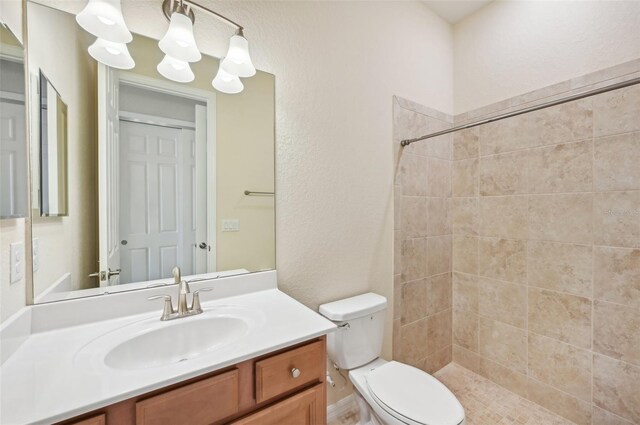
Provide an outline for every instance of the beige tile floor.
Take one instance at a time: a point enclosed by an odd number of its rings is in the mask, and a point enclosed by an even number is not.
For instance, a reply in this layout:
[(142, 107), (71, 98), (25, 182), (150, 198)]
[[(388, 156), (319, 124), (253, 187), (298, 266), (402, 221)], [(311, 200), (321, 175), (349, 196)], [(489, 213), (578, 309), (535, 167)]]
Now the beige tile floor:
[[(470, 371), (456, 364), (452, 363), (434, 374), (443, 383), (456, 395), (465, 409), (466, 425), (574, 425), (573, 423), (548, 411), (537, 405)], [(327, 425), (354, 425), (358, 423), (358, 415), (354, 409)]]

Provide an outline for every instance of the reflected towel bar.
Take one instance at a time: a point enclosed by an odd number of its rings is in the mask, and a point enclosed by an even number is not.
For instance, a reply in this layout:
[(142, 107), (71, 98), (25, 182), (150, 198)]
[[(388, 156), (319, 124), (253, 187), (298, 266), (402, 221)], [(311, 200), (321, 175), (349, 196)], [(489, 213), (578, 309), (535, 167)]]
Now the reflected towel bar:
[(535, 111), (558, 105), (577, 100), (607, 92), (635, 85), (640, 83), (640, 77), (635, 78), (595, 89), (590, 90), (566, 97), (510, 112), (502, 114), (470, 123), (458, 126), (445, 130), (436, 132), (423, 136), (411, 139), (405, 139), (400, 142), (401, 146), (405, 147), (415, 142), (421, 141), (457, 131), (470, 128), (516, 116)]
[(276, 194), (273, 192), (267, 192), (253, 191), (245, 190), (244, 193), (245, 195), (250, 196), (262, 196), (260, 195), (267, 196), (273, 196)]

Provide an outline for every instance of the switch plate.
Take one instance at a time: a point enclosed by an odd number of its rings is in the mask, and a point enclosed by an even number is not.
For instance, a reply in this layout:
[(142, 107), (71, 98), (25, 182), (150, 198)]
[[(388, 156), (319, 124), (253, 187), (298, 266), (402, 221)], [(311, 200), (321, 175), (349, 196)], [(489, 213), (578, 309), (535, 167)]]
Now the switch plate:
[(10, 283), (13, 284), (19, 281), (24, 278), (24, 246), (23, 242), (18, 242), (10, 244)]
[(225, 232), (235, 232), (239, 231), (239, 219), (224, 219), (222, 225), (222, 231)]
[(32, 262), (33, 272), (35, 272), (39, 270), (40, 257), (39, 254), (39, 238), (34, 238), (32, 242), (32, 248), (33, 264)]

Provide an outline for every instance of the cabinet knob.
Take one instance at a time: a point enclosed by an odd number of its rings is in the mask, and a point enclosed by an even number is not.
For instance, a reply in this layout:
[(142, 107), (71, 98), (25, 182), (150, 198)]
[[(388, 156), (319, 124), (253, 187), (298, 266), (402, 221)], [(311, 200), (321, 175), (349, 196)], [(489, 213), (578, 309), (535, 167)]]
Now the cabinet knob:
[(291, 376), (295, 379), (302, 373), (297, 367), (293, 367), (295, 368), (291, 369)]

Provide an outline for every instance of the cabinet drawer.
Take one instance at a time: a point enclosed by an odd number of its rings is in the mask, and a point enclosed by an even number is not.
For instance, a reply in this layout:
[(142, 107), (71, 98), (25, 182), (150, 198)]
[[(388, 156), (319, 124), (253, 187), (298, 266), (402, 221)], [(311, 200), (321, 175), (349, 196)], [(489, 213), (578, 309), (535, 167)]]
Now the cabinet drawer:
[(136, 425), (207, 425), (225, 418), (238, 412), (239, 376), (238, 369), (234, 370), (181, 387), (149, 398), (136, 403)]
[(104, 414), (100, 414), (102, 415), (95, 416), (78, 422), (75, 422), (71, 425), (105, 425), (106, 423), (106, 415)]
[[(256, 401), (260, 403), (291, 390), (313, 382), (322, 380), (325, 367), (324, 360), (324, 345), (322, 341), (318, 341), (256, 362)], [(300, 372), (294, 374), (294, 369)]]
[(326, 408), (324, 402), (324, 384), (319, 384), (315, 386), (283, 400), (264, 409), (231, 423), (230, 425), (324, 425), (325, 421), (324, 411)]

